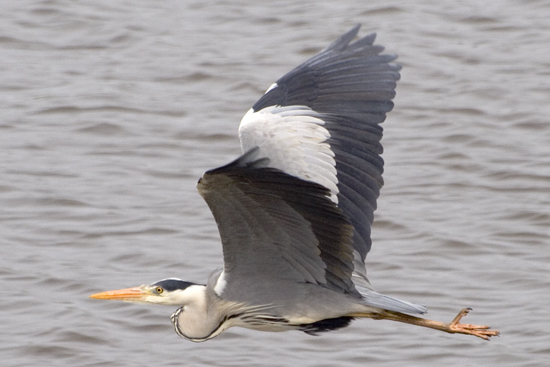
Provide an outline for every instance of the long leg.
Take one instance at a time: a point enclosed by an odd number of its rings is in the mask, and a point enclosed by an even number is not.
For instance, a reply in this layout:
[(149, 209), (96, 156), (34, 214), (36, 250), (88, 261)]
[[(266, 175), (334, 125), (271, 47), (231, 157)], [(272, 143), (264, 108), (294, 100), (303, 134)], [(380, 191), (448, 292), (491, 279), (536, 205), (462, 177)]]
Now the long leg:
[(420, 318), (397, 312), (385, 310), (379, 314), (354, 314), (348, 315), (354, 317), (367, 317), (375, 319), (383, 319), (396, 321), (416, 325), (434, 329), (450, 333), (457, 333), (476, 336), (488, 341), (491, 336), (499, 336), (499, 330), (490, 330), (489, 326), (465, 324), (459, 323), (462, 318), (468, 314), (471, 310), (470, 308), (463, 308), (458, 314), (450, 323), (445, 323), (437, 321)]

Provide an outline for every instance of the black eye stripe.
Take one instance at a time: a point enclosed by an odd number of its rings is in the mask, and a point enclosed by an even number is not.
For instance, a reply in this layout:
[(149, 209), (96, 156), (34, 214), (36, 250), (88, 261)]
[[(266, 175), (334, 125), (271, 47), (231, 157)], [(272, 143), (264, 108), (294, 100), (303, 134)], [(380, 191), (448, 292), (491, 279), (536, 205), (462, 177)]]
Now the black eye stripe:
[(169, 292), (177, 290), (182, 290), (192, 285), (196, 285), (196, 283), (189, 282), (177, 279), (165, 279), (152, 284), (152, 286), (157, 287), (157, 286), (163, 288), (164, 290)]

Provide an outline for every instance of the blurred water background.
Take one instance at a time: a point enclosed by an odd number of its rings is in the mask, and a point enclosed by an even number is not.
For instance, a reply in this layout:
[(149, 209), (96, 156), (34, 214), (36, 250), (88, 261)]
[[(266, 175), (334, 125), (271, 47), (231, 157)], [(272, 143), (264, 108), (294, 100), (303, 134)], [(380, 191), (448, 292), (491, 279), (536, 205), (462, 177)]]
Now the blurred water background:
[[(0, 3), (0, 354), (2, 366), (382, 366), (550, 366), (550, 2), (545, 0), (445, 1), (242, 1), (85, 1), (39, 0)], [(490, 342), (384, 321), (362, 320), (343, 330), (313, 337), (300, 333), (263, 333), (234, 328), (208, 343), (194, 344), (176, 336), (168, 317), (176, 308), (93, 301), (87, 296), (98, 291), (134, 286), (171, 276), (201, 282), (223, 261), (216, 227), (207, 207), (194, 188), (203, 171), (226, 163), (240, 154), (236, 129), (242, 116), (273, 81), (326, 46), (358, 22), (363, 24), (361, 35), (378, 32), (377, 42), (398, 55), (403, 68), (393, 111), (384, 124), (385, 182), (373, 231), (373, 249), (368, 257), (369, 278), (377, 289), (387, 294), (429, 306), (429, 318), (448, 322), (462, 306), (475, 309), (464, 321), (491, 325), (503, 334)]]

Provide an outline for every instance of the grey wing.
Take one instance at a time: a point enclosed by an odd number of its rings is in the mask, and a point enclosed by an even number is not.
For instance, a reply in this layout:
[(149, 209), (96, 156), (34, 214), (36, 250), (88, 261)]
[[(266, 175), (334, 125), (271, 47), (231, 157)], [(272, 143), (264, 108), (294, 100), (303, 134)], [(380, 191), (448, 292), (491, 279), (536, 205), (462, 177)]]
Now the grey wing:
[(355, 259), (354, 264), (357, 284), (370, 288), (366, 277), (365, 258), (371, 247), (371, 228), (376, 202), (383, 183), (383, 167), (381, 139), (382, 129), (379, 124), (385, 120), (386, 113), (392, 109), (400, 66), (391, 63), (397, 56), (380, 54), (384, 47), (373, 44), (376, 35), (372, 34), (351, 43), (360, 28), (356, 26), (320, 53), (296, 68), (278, 80), (244, 117), (239, 130), (242, 149), (246, 151), (254, 146), (260, 146), (260, 156), (269, 158), (271, 166), (298, 177), (316, 182), (330, 189), (332, 199), (349, 219), (354, 228), (353, 241)]
[[(328, 191), (325, 187), (287, 174), (277, 169), (268, 167), (268, 159), (255, 159), (258, 153), (257, 147), (228, 165), (206, 172), (196, 186), (211, 210), (217, 223), (223, 245), (224, 267), (220, 282), (243, 285), (251, 281), (264, 287), (275, 286), (287, 282), (316, 284), (343, 293), (360, 297), (351, 280), (353, 264), (352, 226), (339, 208), (327, 197)], [(223, 291), (223, 283), (219, 288), (214, 290), (220, 295)]]

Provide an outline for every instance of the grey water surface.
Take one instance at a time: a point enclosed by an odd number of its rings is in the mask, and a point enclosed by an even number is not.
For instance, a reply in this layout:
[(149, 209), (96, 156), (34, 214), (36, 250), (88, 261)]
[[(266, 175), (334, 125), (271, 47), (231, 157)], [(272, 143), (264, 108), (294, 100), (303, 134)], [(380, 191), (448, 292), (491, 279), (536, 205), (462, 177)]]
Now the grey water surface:
[[(244, 1), (105, 1), (1, 1), (0, 5), (0, 366), (550, 366), (550, 1), (427, 1)], [(404, 65), (393, 110), (384, 124), (386, 173), (373, 231), (373, 249), (367, 258), (369, 277), (378, 291), (429, 306), (429, 318), (449, 322), (463, 306), (475, 309), (464, 322), (492, 325), (503, 333), (490, 342), (386, 321), (361, 320), (346, 329), (313, 337), (298, 332), (264, 333), (235, 328), (206, 343), (195, 344), (177, 337), (168, 318), (175, 308), (90, 300), (87, 296), (98, 291), (135, 286), (173, 276), (202, 283), (223, 262), (216, 225), (194, 186), (203, 171), (227, 163), (240, 153), (237, 129), (241, 117), (276, 79), (320, 50), (357, 23), (363, 23), (361, 35), (378, 32), (378, 41)]]

